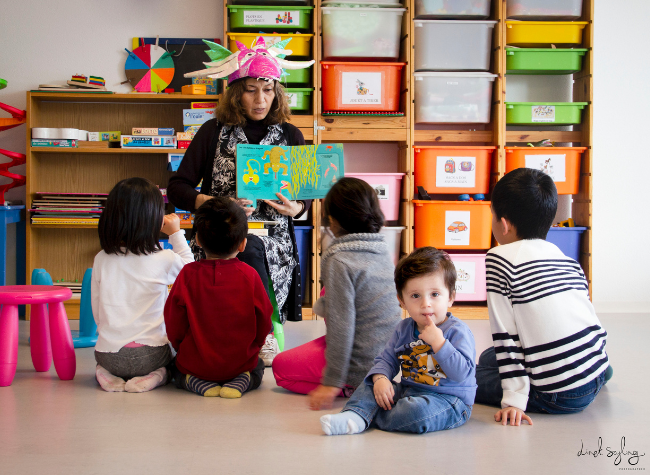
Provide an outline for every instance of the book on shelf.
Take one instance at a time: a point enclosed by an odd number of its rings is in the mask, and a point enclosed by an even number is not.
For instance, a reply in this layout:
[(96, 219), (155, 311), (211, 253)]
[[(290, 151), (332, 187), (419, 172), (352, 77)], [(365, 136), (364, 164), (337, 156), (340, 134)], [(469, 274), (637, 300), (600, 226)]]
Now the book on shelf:
[(70, 148), (74, 148), (78, 147), (77, 142), (79, 142), (75, 139), (31, 139), (31, 147), (51, 147)]
[(149, 148), (153, 147), (168, 148), (176, 148), (177, 142), (175, 136), (144, 136), (122, 135), (121, 140), (121, 144), (123, 148)]
[(29, 210), (32, 214), (31, 219), (32, 224), (77, 224), (82, 225), (93, 224), (97, 224), (100, 216), (103, 211), (107, 194), (79, 193), (60, 193), (38, 192), (33, 199)]
[(132, 135), (137, 136), (173, 136), (175, 132), (175, 128), (152, 128), (136, 127), (132, 127)]

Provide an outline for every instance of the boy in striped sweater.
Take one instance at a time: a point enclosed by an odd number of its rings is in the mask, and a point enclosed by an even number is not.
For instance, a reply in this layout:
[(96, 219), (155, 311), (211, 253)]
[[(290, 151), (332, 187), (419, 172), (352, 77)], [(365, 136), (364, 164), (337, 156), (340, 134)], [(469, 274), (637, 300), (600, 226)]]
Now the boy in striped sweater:
[(537, 169), (521, 168), (508, 173), (496, 184), (492, 193), (492, 226), (494, 237), (501, 245), (488, 251), (486, 259), (487, 295), (493, 346), (481, 354), (476, 370), (477, 388), (476, 402), (501, 407), (494, 419), (503, 424), (520, 425), (522, 421), (533, 422), (524, 412), (567, 414), (581, 411), (592, 402), (611, 374), (605, 349), (607, 333), (601, 326), (589, 298), (587, 281), (579, 263), (565, 256), (556, 246), (545, 239), (557, 212), (557, 191), (552, 178)]

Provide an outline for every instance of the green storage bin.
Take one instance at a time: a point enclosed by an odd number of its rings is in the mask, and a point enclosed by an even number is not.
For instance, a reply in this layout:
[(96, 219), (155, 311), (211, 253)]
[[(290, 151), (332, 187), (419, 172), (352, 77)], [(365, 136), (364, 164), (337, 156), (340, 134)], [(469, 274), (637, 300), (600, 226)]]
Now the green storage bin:
[(313, 66), (311, 66), (308, 68), (293, 70), (284, 70), (286, 74), (281, 81), (282, 84), (293, 85), (309, 85), (311, 82), (311, 74)]
[(571, 74), (579, 72), (582, 68), (582, 59), (588, 50), (586, 49), (563, 49), (541, 48), (506, 48), (506, 64), (507, 74), (516, 75), (556, 75)]
[(290, 30), (295, 32), (300, 31), (310, 31), (313, 6), (280, 6), (258, 5), (228, 5), (230, 24), (230, 31), (237, 31), (255, 30), (256, 33), (260, 28), (265, 29), (271, 28), (275, 31)]
[(506, 123), (509, 125), (572, 125), (581, 123), (581, 112), (588, 103), (584, 102), (563, 103), (561, 102), (506, 102)]
[(311, 102), (311, 95), (315, 88), (285, 88), (285, 92), (289, 97), (289, 106), (292, 111), (301, 111), (308, 112), (310, 108)]

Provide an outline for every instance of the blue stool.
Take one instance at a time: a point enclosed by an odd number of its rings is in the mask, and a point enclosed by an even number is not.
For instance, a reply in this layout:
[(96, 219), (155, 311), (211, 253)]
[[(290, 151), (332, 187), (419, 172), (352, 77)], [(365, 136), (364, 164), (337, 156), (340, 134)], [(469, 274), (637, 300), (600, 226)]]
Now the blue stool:
[[(80, 314), (79, 331), (72, 330), (73, 343), (75, 348), (95, 347), (97, 340), (97, 327), (92, 313), (91, 300), (91, 288), (92, 268), (88, 268), (85, 273), (82, 283), (80, 307)], [(31, 285), (54, 285), (51, 276), (43, 269), (34, 269), (32, 274)]]

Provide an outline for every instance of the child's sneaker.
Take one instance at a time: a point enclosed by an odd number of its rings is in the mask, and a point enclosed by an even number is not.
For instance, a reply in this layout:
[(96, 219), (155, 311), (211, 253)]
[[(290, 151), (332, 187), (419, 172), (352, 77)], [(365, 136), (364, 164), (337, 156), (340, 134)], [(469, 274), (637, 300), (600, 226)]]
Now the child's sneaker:
[(264, 362), (266, 367), (270, 367), (275, 357), (280, 351), (279, 346), (277, 341), (272, 334), (268, 334), (266, 338), (265, 342), (260, 351), (259, 356)]

